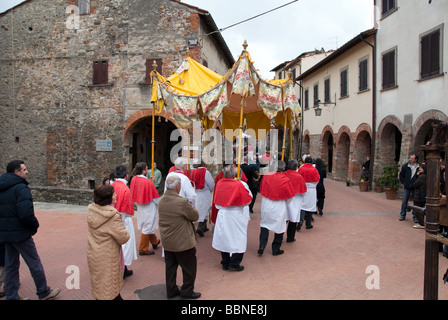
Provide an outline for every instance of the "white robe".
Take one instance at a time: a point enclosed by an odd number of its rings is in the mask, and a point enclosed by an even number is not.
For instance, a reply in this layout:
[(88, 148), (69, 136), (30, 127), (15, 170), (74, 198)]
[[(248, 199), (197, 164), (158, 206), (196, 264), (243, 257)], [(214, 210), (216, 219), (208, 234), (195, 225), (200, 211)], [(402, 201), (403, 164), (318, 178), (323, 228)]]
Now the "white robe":
[(137, 260), (137, 256), (136, 243), (134, 227), (133, 223), (132, 216), (126, 213), (121, 213), (123, 218), (123, 223), (130, 236), (129, 240), (124, 244), (122, 246), (123, 257), (124, 259), (124, 263), (127, 267), (131, 265), (133, 260)]
[[(219, 210), (213, 234), (212, 247), (217, 250), (222, 252), (226, 252), (231, 254), (236, 253), (243, 253), (246, 251), (247, 243), (247, 233), (248, 223), (250, 219), (249, 206), (248, 208), (249, 203), (243, 206), (223, 207), (216, 205)], [(252, 197), (252, 195), (246, 183), (241, 182), (249, 192)]]
[(260, 226), (266, 228), (271, 231), (278, 234), (286, 232), (286, 227), (287, 207), (291, 199), (275, 201), (265, 197), (262, 197), (261, 210), (261, 217)]
[(300, 222), (300, 215), (304, 198), (304, 194), (302, 193), (296, 193), (295, 195), (290, 202), (287, 207), (287, 218), (285, 218), (291, 222), (297, 223), (295, 222)]
[(308, 211), (311, 212), (316, 212), (317, 210), (317, 205), (316, 207), (317, 199), (317, 194), (316, 187), (318, 183), (319, 182), (306, 182), (307, 190), (308, 191), (304, 194), (304, 198), (302, 204), (302, 210)]
[[(172, 172), (167, 175), (165, 182), (169, 177), (174, 176), (178, 176), (181, 180), (181, 189), (178, 195), (186, 199), (194, 206), (197, 195), (194, 188), (191, 183), (190, 179), (182, 173), (176, 172)], [(166, 191), (166, 182), (165, 184), (165, 193)]]
[(198, 221), (201, 222), (208, 218), (209, 212), (211, 208), (212, 202), (212, 193), (214, 189), (214, 181), (209, 171), (206, 171), (205, 176), (204, 189), (196, 189), (197, 196), (195, 202), (195, 207), (198, 211), (199, 217)]
[[(133, 260), (138, 260), (137, 254), (135, 234), (135, 231), (131, 214), (119, 212), (122, 216), (123, 223), (130, 236), (129, 240), (124, 244), (123, 243), (122, 248), (124, 263), (126, 266), (130, 266)], [(115, 179), (115, 181), (121, 181), (127, 185), (127, 180), (118, 178), (120, 179)]]
[(137, 226), (139, 230), (141, 230), (142, 234), (154, 234), (157, 229), (158, 225), (158, 206), (159, 198), (155, 198), (148, 203), (144, 204), (136, 204), (137, 208)]

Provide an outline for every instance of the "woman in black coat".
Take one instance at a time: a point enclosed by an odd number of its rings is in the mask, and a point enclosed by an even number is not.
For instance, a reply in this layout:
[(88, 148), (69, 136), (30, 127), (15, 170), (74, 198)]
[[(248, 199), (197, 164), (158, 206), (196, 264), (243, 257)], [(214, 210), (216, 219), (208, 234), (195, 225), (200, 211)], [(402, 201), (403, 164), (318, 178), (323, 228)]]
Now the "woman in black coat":
[(316, 187), (317, 195), (317, 204), (318, 214), (321, 215), (323, 214), (323, 210), (325, 197), (325, 189), (323, 179), (326, 178), (326, 169), (323, 165), (322, 159), (318, 158), (315, 161), (315, 165), (317, 170), (318, 170), (320, 177), (319, 183), (318, 183)]
[[(414, 191), (413, 200), (414, 206), (425, 207), (426, 199), (426, 165), (421, 165), (417, 174), (417, 178), (413, 185)], [(419, 228), (424, 227), (424, 213), (416, 211), (417, 223), (413, 227)]]

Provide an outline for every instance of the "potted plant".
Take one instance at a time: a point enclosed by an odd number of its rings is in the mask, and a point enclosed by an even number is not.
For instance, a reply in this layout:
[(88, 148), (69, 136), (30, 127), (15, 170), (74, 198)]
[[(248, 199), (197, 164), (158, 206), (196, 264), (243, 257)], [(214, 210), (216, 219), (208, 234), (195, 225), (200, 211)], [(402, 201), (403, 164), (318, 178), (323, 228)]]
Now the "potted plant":
[(367, 192), (369, 187), (369, 170), (363, 170), (359, 183), (358, 183), (360, 191), (363, 192)]
[(380, 178), (376, 178), (374, 182), (375, 186), (374, 185), (375, 192), (380, 193), (384, 192), (383, 191), (383, 187), (380, 182)]
[(380, 184), (383, 186), (386, 193), (386, 198), (391, 200), (395, 199), (399, 186), (398, 171), (398, 165), (388, 165), (384, 167), (383, 175), (380, 178)]

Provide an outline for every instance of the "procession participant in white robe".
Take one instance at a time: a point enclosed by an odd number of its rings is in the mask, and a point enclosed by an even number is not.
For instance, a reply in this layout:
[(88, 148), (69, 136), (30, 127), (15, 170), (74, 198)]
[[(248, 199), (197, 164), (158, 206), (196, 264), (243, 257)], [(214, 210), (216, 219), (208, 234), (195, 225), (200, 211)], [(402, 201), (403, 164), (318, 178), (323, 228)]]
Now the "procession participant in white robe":
[(298, 172), (301, 174), (305, 181), (307, 189), (302, 204), (301, 222), (300, 225), (303, 223), (304, 218), (306, 222), (306, 229), (313, 228), (311, 221), (312, 221), (312, 215), (317, 212), (317, 205), (316, 207), (317, 199), (317, 194), (316, 187), (320, 179), (318, 170), (313, 166), (311, 157), (307, 156), (305, 159), (305, 163), (299, 168)]
[(112, 185), (117, 196), (117, 201), (114, 206), (121, 214), (123, 218), (123, 223), (130, 235), (129, 240), (122, 246), (122, 250), (125, 268), (124, 273), (124, 277), (131, 276), (134, 272), (126, 267), (131, 265), (133, 260), (137, 260), (137, 255), (135, 235), (134, 227), (132, 217), (134, 214), (134, 209), (131, 192), (127, 185), (128, 173), (127, 167), (123, 165), (118, 165), (115, 170), (115, 174), (116, 178)]
[(195, 202), (195, 207), (199, 213), (198, 225), (196, 231), (202, 238), (204, 236), (204, 232), (209, 231), (207, 227), (207, 218), (208, 218), (212, 203), (212, 193), (214, 189), (214, 180), (210, 172), (206, 168), (204, 163), (202, 162), (200, 166), (191, 170), (190, 179), (194, 184), (197, 196)]
[(284, 253), (284, 250), (280, 249), (283, 238), (283, 234), (286, 230), (286, 226), (287, 206), (295, 194), (290, 180), (283, 172), (286, 166), (283, 161), (279, 161), (277, 172), (264, 175), (261, 181), (260, 192), (262, 196), (260, 230), (260, 241), (258, 254), (262, 255), (267, 244), (269, 235), (269, 230), (275, 233), (274, 239), (272, 243), (272, 254), (276, 256)]
[(221, 262), (223, 270), (241, 271), (245, 268), (240, 265), (247, 245), (247, 233), (248, 223), (250, 219), (249, 208), (248, 206), (252, 200), (252, 195), (246, 183), (235, 179), (236, 173), (236, 169), (231, 165), (224, 166), (224, 178), (220, 179), (216, 186), (214, 196), (214, 202), (219, 210), (213, 235), (212, 247), (217, 250), (221, 251)]
[(131, 187), (132, 201), (136, 203), (137, 209), (137, 228), (141, 231), (141, 235), (139, 249), (139, 255), (150, 255), (154, 254), (154, 250), (149, 250), (149, 244), (151, 243), (153, 249), (156, 249), (160, 241), (155, 234), (158, 226), (158, 208), (159, 194), (153, 182), (147, 178), (148, 167), (146, 162), (138, 162), (135, 167), (135, 175), (132, 180)]
[(295, 241), (295, 236), (297, 225), (300, 221), (302, 203), (307, 189), (305, 181), (301, 174), (297, 173), (298, 165), (298, 161), (294, 159), (288, 160), (287, 169), (284, 174), (290, 179), (292, 184), (295, 194), (291, 201), (287, 207), (287, 219), (288, 223), (287, 230), (287, 238), (286, 242), (291, 242)]
[[(189, 178), (185, 173), (187, 173), (188, 161), (185, 157), (178, 157), (175, 161), (174, 165), (175, 165), (176, 169), (167, 175), (166, 180), (170, 177), (174, 175), (174, 176), (178, 176), (181, 180), (181, 189), (179, 195), (180, 196), (186, 199), (194, 206), (195, 204), (195, 200), (197, 196), (193, 185)], [(165, 189), (166, 192), (166, 186)]]

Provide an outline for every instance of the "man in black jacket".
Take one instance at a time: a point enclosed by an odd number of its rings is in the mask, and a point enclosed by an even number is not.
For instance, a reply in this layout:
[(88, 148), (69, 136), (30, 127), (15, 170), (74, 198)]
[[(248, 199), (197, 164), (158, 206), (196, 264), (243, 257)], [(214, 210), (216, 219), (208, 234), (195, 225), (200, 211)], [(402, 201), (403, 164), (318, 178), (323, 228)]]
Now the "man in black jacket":
[(16, 300), (20, 299), (18, 294), (19, 284), (19, 275), (20, 255), (24, 259), (30, 271), (36, 286), (36, 293), (41, 300), (47, 300), (55, 297), (59, 294), (60, 289), (51, 289), (47, 285), (45, 273), (38, 254), (32, 237), (37, 231), (39, 224), (34, 214), (34, 207), (30, 189), (26, 180), (28, 171), (23, 161), (19, 160), (13, 160), (7, 166), (6, 173), (0, 176), (0, 243), (3, 243), (5, 247), (5, 266), (6, 270), (5, 291), (7, 300)]
[[(413, 191), (413, 185), (417, 178), (417, 173), (419, 170), (418, 156), (415, 154), (411, 154), (409, 162), (403, 165), (399, 174), (399, 178), (404, 187), (403, 192), (402, 204), (401, 209), (400, 216), (399, 220), (401, 221), (405, 220), (407, 206), (410, 195)], [(414, 211), (413, 214), (414, 221), (416, 221), (416, 217)]]

